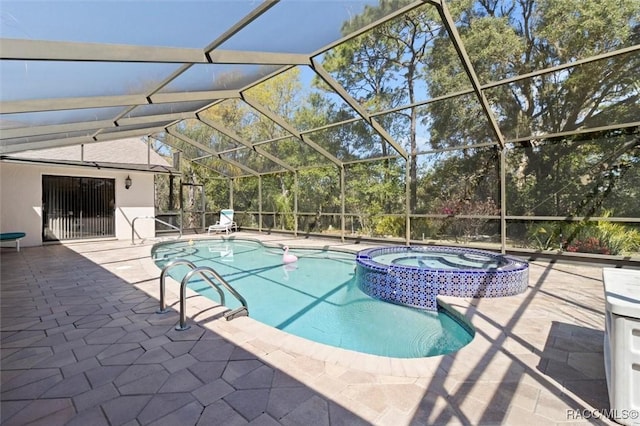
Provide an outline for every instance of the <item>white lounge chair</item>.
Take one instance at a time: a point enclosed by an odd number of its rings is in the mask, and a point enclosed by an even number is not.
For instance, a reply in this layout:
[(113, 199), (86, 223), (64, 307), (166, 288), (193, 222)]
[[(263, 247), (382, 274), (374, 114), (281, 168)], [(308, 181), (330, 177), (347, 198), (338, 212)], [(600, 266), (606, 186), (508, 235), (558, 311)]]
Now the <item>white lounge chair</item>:
[(234, 210), (230, 209), (225, 209), (220, 211), (220, 219), (214, 224), (209, 226), (207, 232), (209, 235), (212, 232), (219, 232), (223, 231), (227, 234), (232, 230), (237, 230), (237, 224), (233, 221), (234, 214)]

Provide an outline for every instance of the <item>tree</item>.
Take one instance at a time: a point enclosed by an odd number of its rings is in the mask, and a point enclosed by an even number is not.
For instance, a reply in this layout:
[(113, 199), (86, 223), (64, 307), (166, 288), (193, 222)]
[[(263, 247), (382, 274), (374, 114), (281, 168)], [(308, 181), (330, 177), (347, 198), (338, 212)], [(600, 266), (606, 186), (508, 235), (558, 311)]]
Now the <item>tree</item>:
[[(635, 121), (640, 113), (638, 100), (640, 92), (640, 60), (637, 54), (626, 54), (521, 80), (485, 90), (503, 132), (508, 139), (531, 135), (533, 139), (520, 142), (526, 149), (512, 159), (513, 175), (528, 176), (529, 183), (516, 183), (520, 189), (539, 192), (521, 196), (531, 199), (532, 214), (561, 214), (567, 203), (558, 197), (554, 202), (555, 209), (540, 202), (568, 181), (578, 177), (569, 173), (578, 169), (567, 164), (583, 162), (595, 154), (606, 157), (611, 154), (607, 145), (580, 154), (572, 151), (574, 144), (561, 144), (554, 148), (538, 134), (563, 132), (609, 124)], [(481, 83), (493, 82), (622, 48), (637, 43), (640, 32), (640, 2), (636, 0), (586, 2), (574, 0), (564, 2), (524, 0), (502, 1), (482, 0), (477, 2), (463, 1), (453, 2), (451, 8), (462, 40)], [(460, 129), (466, 129), (467, 138), (480, 142), (487, 139), (487, 120), (478, 120), (478, 108), (465, 108), (460, 97), (431, 105), (432, 132), (434, 147), (460, 146)], [(446, 33), (442, 32), (436, 44), (440, 55), (429, 55), (426, 77), (431, 82), (432, 94), (436, 96), (464, 86), (463, 73)], [(564, 175), (548, 171), (563, 168)], [(549, 175), (558, 180), (556, 185), (548, 180)], [(542, 142), (544, 147), (535, 149)]]
[[(377, 226), (382, 214), (404, 211), (404, 202), (406, 194), (404, 190), (404, 169), (397, 162), (380, 161), (368, 163), (357, 163), (346, 168), (346, 186), (345, 191), (347, 211), (355, 215), (364, 233), (371, 235), (374, 229), (378, 228), (377, 233), (386, 234), (387, 230)], [(389, 227), (394, 228), (394, 223), (388, 223)], [(404, 217), (399, 220), (404, 223)]]
[[(400, 17), (376, 27), (363, 35), (339, 45), (324, 56), (323, 65), (350, 94), (364, 107), (372, 111), (390, 109), (401, 105), (414, 104), (418, 98), (416, 92), (424, 75), (426, 55), (440, 27), (435, 8), (429, 4), (407, 13)], [(411, 107), (400, 113), (408, 118), (408, 127), (405, 131), (409, 155), (410, 210), (415, 211), (417, 187), (417, 137), (418, 115), (417, 108)], [(382, 2), (379, 8), (367, 7), (363, 13), (344, 25), (343, 32), (348, 33), (379, 16), (389, 7), (397, 7), (397, 2)], [(389, 150), (386, 141), (382, 140), (382, 156), (389, 155)], [(393, 127), (393, 120), (387, 119), (385, 126)]]

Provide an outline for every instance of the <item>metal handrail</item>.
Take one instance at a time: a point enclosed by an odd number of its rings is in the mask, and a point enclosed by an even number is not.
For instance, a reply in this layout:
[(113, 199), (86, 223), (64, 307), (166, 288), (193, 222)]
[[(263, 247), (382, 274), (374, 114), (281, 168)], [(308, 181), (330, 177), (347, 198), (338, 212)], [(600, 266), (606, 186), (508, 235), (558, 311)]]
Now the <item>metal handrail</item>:
[[(225, 317), (228, 321), (238, 316), (244, 315), (248, 316), (248, 309), (246, 300), (227, 282), (214, 270), (209, 267), (196, 267), (196, 268), (187, 273), (181, 282), (180, 293), (180, 324), (174, 328), (179, 331), (187, 330), (191, 327), (186, 324), (186, 289), (189, 279), (196, 274), (200, 274), (204, 277), (206, 273), (210, 273), (235, 297), (239, 300), (242, 305), (240, 308), (225, 313)], [(209, 284), (213, 282), (208, 279)]]
[[(156, 313), (162, 314), (170, 311), (166, 308), (165, 294), (165, 279), (169, 269), (175, 266), (182, 265), (189, 266), (192, 270), (198, 267), (192, 262), (186, 259), (182, 259), (178, 258), (171, 261), (164, 266), (161, 272), (160, 279), (160, 308)], [(225, 296), (222, 290), (207, 276), (203, 276), (204, 279), (207, 280), (212, 287), (217, 290), (220, 297), (221, 305), (225, 305)]]
[(135, 244), (134, 240), (135, 236), (135, 223), (137, 219), (152, 219), (159, 223), (160, 223), (171, 228), (176, 229), (179, 233), (178, 238), (177, 236), (176, 240), (181, 238), (182, 236), (182, 229), (174, 225), (157, 218), (153, 216), (139, 216), (141, 217), (136, 217), (132, 220), (131, 229), (132, 227), (131, 236), (131, 244), (133, 245)]

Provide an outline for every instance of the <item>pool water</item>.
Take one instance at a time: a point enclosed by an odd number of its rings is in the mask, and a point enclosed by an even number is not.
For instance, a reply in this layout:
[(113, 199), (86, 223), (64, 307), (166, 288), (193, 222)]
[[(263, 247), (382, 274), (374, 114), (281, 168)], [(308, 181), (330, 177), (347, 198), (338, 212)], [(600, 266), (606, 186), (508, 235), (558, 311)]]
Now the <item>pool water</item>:
[(483, 270), (501, 268), (505, 263), (500, 261), (498, 257), (473, 253), (440, 251), (436, 250), (432, 250), (428, 252), (409, 249), (402, 253), (388, 253), (376, 256), (374, 260), (379, 263), (387, 265), (395, 265), (436, 269), (443, 270), (470, 269), (476, 269)]
[[(208, 266), (215, 270), (248, 301), (249, 317), (300, 337), (341, 348), (377, 355), (400, 358), (413, 358), (444, 354), (456, 351), (471, 341), (473, 334), (471, 326), (460, 322), (444, 309), (433, 312), (388, 303), (368, 296), (359, 289), (355, 281), (355, 254), (336, 251), (305, 249), (293, 249), (289, 251), (300, 258), (294, 265), (282, 265), (282, 249), (266, 247), (255, 241), (240, 241), (203, 240), (195, 242), (179, 242), (157, 245), (153, 251), (155, 262), (161, 268), (174, 258), (188, 259), (198, 266)], [(195, 277), (188, 287), (219, 303), (219, 295), (203, 280)], [(170, 274), (178, 283), (190, 269), (185, 266), (170, 268)], [(225, 294), (226, 304), (231, 310), (241, 305), (231, 294)]]

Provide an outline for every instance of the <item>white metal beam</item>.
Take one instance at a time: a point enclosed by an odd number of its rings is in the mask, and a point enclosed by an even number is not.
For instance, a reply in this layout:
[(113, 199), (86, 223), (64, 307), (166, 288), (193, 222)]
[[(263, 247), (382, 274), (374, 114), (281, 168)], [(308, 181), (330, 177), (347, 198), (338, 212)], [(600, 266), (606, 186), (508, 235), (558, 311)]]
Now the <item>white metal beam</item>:
[(241, 97), (237, 91), (222, 90), (222, 91), (189, 92), (177, 93), (158, 93), (148, 98), (144, 94), (132, 95), (102, 96), (77, 97), (69, 98), (34, 99), (2, 102), (0, 104), (0, 113), (5, 114), (78, 109), (146, 105), (150, 104), (214, 100)]
[(165, 126), (161, 127), (155, 126), (157, 127), (152, 127), (132, 130), (120, 131), (104, 133), (97, 134), (93, 137), (97, 141), (106, 141), (110, 140), (123, 139), (132, 137), (143, 136), (147, 136), (151, 134), (161, 132), (165, 130)]
[(19, 39), (6, 39), (0, 39), (0, 60), (23, 60), (54, 61), (129, 62), (174, 63), (205, 63), (209, 62), (202, 49), (188, 48), (179, 48), (92, 43)]
[(55, 140), (19, 143), (8, 145), (4, 142), (0, 142), (0, 153), (5, 154), (30, 150), (35, 150), (59, 147), (76, 145), (90, 143), (96, 141), (90, 136), (83, 136), (79, 137), (74, 137)]
[(148, 104), (147, 99), (142, 95), (121, 95), (119, 96), (97, 96), (83, 97), (63, 98), (41, 99), (35, 99), (1, 102), (0, 105), (0, 113), (6, 114), (32, 112), (51, 111), (77, 109), (96, 108)]
[(24, 138), (45, 135), (51, 135), (81, 131), (87, 131), (91, 130), (96, 131), (102, 128), (115, 127), (114, 121), (108, 120), (101, 120), (99, 121), (75, 122), (75, 123), (26, 127), (5, 129), (0, 132), (0, 140), (19, 138)]
[(248, 14), (243, 17), (243, 18), (222, 34), (215, 40), (207, 46), (206, 46), (204, 50), (207, 55), (245, 27), (263, 14), (280, 1), (278, 0), (265, 0)]
[(249, 64), (272, 65), (310, 65), (310, 59), (308, 55), (285, 53), (250, 51), (213, 50), (209, 55), (212, 63), (229, 64)]
[(162, 127), (166, 127), (169, 123), (177, 120), (181, 120), (186, 119), (195, 118), (196, 115), (192, 112), (185, 112), (181, 113), (163, 114), (143, 116), (133, 117), (125, 117), (117, 120), (116, 124), (119, 126), (134, 125), (145, 124), (164, 123)]
[(179, 92), (173, 93), (156, 93), (148, 97), (151, 104), (165, 103), (182, 102), (205, 101), (213, 101), (222, 99), (239, 98), (241, 94), (236, 90), (218, 90), (214, 91)]
[(199, 64), (217, 63), (224, 64), (298, 65), (310, 65), (309, 56), (300, 54), (253, 51), (213, 50), (207, 56), (202, 49), (190, 48), (178, 48), (97, 43), (90, 43), (38, 40), (0, 38), (0, 60), (45, 61), (100, 62), (164, 63)]

